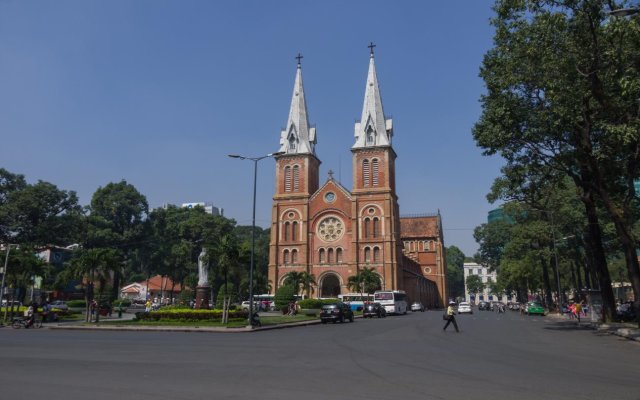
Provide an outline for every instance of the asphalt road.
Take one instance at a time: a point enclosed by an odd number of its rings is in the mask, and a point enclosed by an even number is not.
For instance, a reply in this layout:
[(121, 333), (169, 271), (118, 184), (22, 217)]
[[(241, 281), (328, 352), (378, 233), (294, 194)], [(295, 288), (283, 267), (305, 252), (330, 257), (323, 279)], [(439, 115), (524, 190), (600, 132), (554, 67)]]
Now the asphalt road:
[(505, 315), (483, 312), (458, 317), (461, 333), (450, 330), (443, 332), (441, 313), (434, 311), (370, 320), (359, 319), (352, 323), (319, 325), (249, 333), (205, 333), (125, 332), (0, 329), (0, 399), (9, 399), (126, 400), (203, 399), (323, 399), (510, 399), (640, 399), (640, 343), (605, 335), (546, 317), (522, 317), (512, 312)]

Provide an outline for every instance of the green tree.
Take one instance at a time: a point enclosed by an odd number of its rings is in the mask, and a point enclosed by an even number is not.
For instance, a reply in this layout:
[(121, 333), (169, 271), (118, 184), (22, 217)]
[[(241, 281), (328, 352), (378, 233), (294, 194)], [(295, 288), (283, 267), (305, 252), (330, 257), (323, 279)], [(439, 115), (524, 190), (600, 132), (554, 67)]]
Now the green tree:
[(465, 256), (459, 248), (455, 246), (451, 246), (446, 249), (447, 278), (449, 290), (449, 297), (453, 298), (460, 297), (464, 297), (464, 264)]
[(292, 271), (287, 273), (283, 282), (285, 285), (289, 285), (295, 289), (295, 293), (297, 296), (300, 292), (301, 287), (303, 283), (304, 277), (303, 272)]
[(485, 287), (485, 285), (482, 281), (480, 277), (477, 275), (469, 275), (466, 279), (466, 284), (468, 292), (477, 295), (478, 293), (482, 293)]
[[(85, 290), (86, 312), (86, 321), (88, 322), (91, 316), (90, 309), (92, 301), (96, 298), (95, 294), (96, 288), (98, 291), (97, 299), (101, 301), (105, 290), (110, 279), (111, 274), (115, 267), (114, 266), (121, 263), (119, 252), (114, 249), (108, 248), (91, 248), (78, 250), (67, 264), (67, 268), (61, 273), (58, 279), (62, 281), (67, 282), (74, 280), (80, 280), (84, 286)], [(96, 314), (96, 321), (99, 321), (99, 310), (95, 310)]]
[(302, 290), (306, 295), (308, 299), (314, 292), (315, 290), (315, 287), (317, 287), (317, 283), (314, 275), (309, 273), (305, 271), (301, 274), (303, 274), (302, 279), (302, 285), (301, 283)]
[(296, 288), (291, 285), (284, 284), (277, 289), (274, 297), (274, 301), (276, 309), (281, 310), (288, 310), (289, 303), (295, 300)]
[(125, 265), (135, 258), (135, 249), (147, 239), (144, 234), (148, 232), (145, 228), (144, 221), (148, 215), (148, 204), (146, 198), (132, 185), (123, 180), (117, 183), (110, 183), (97, 189), (92, 198), (90, 207), (89, 224), (89, 233), (84, 244), (86, 248), (111, 248), (119, 253), (120, 264), (112, 265), (112, 291), (110, 295), (111, 299), (117, 298)]
[(372, 293), (380, 289), (380, 280), (379, 275), (375, 272), (375, 268), (369, 268), (365, 267), (360, 269), (356, 275), (350, 276), (349, 275), (347, 284), (348, 288), (355, 293)]
[(624, 1), (587, 0), (578, 2), (571, 0), (497, 0), (494, 9), (497, 15), (491, 21), (496, 30), (493, 48), (486, 54), (481, 72), (487, 86), (487, 94), (482, 97), (483, 114), (474, 129), (474, 138), (487, 154), (500, 154), (507, 162), (507, 168), (535, 170), (550, 168), (568, 175), (580, 190), (581, 198), (588, 220), (586, 233), (602, 291), (606, 318), (611, 319), (613, 312), (613, 295), (597, 215), (598, 204), (602, 204), (615, 226), (617, 237), (623, 249), (629, 277), (638, 301), (635, 306), (640, 310), (640, 270), (635, 250), (639, 242), (633, 227), (638, 219), (638, 204), (633, 182), (640, 174), (640, 119), (637, 100), (640, 96), (640, 30), (636, 19), (615, 18), (607, 15), (607, 10), (625, 5)]

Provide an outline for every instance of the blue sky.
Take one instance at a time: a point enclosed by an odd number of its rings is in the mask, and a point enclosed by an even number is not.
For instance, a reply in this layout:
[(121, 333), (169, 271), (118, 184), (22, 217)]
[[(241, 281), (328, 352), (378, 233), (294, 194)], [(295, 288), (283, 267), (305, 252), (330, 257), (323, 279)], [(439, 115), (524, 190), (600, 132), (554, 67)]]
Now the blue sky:
[[(456, 245), (469, 257), (477, 250), (472, 229), (486, 221), (487, 212), (496, 206), (488, 204), (485, 197), (503, 162), (499, 158), (483, 157), (470, 132), (481, 111), (479, 99), (485, 88), (478, 75), (483, 55), (492, 46), (491, 2), (472, 0), (453, 2), (419, 1), (163, 1), (159, 0), (51, 1), (0, 0), (0, 167), (25, 175), (30, 182), (44, 180), (77, 192), (85, 205), (98, 187), (125, 179), (146, 196), (151, 206), (197, 201), (212, 202), (240, 224), (251, 224), (252, 163), (226, 157), (230, 152), (255, 157), (278, 150), (280, 128), (286, 124), (296, 67), (295, 54), (302, 52), (303, 76), (310, 120), (317, 128), (317, 154), (321, 161), (321, 184), (330, 168), (348, 189), (352, 186), (350, 147), (354, 144), (353, 125), (362, 110), (370, 41), (376, 44), (376, 64), (385, 112), (394, 118), (397, 183), (401, 214), (442, 212), (446, 246)], [(274, 182), (274, 160), (266, 159), (259, 164), (256, 224), (268, 227)]]

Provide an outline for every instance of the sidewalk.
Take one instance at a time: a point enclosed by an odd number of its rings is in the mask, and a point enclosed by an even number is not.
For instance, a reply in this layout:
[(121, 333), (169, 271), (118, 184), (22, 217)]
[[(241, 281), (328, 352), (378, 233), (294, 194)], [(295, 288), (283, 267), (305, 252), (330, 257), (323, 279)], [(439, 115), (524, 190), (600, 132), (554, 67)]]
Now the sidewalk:
[[(587, 319), (588, 317), (581, 318), (580, 326), (583, 327), (593, 329), (602, 332), (626, 338), (627, 339), (640, 342), (640, 330), (636, 324), (630, 323), (619, 323), (615, 322), (607, 323), (594, 323)], [(550, 313), (546, 316), (562, 321), (578, 323), (576, 320), (569, 319), (567, 316), (554, 313)]]

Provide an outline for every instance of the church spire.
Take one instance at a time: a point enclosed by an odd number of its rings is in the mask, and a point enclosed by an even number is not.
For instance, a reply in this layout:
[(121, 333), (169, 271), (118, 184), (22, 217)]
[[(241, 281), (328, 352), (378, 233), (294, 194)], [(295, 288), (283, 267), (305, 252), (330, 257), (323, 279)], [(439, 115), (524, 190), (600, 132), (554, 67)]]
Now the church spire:
[(301, 64), (302, 55), (298, 53), (297, 60), (297, 67), (295, 80), (288, 121), (285, 129), (281, 131), (280, 146), (279, 151), (288, 154), (304, 154), (306, 153), (315, 154), (316, 134), (315, 127), (310, 127), (308, 120), (307, 110), (302, 79)]
[(393, 134), (392, 123), (392, 119), (385, 119), (375, 65), (374, 51), (375, 45), (371, 42), (369, 46), (370, 52), (370, 60), (362, 113), (360, 121), (355, 123), (355, 130), (354, 134), (356, 141), (352, 148), (358, 148), (378, 146), (390, 146)]

